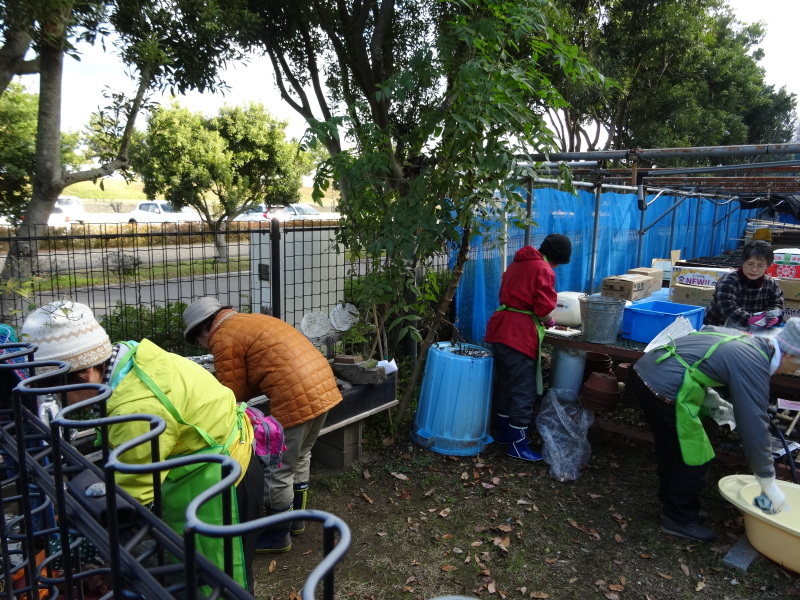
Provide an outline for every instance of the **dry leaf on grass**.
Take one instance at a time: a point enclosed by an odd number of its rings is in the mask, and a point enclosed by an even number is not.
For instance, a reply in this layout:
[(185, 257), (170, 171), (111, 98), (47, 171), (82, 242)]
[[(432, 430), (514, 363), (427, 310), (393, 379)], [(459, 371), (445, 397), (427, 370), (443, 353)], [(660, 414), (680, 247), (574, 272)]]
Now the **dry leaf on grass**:
[(442, 571), (446, 571), (447, 572), (457, 570), (457, 567), (450, 565), (441, 565), (440, 568)]
[(315, 550), (311, 549), (309, 549), (302, 553), (303, 556), (311, 554)]
[(431, 488), (423, 494), (423, 497), (428, 497), (432, 495), (435, 489), (436, 488)]
[(364, 469), (363, 474), (362, 474), (364, 479), (368, 479), (367, 480), (371, 478), (371, 475), (369, 471), (370, 470)]
[(689, 567), (685, 564), (681, 564), (681, 569), (686, 576), (690, 576), (690, 572)]
[(614, 537), (614, 538), (617, 543), (621, 543), (622, 542), (622, 538), (619, 534), (615, 534)]
[(704, 589), (705, 587), (705, 583), (701, 581), (699, 582), (698, 582), (696, 586), (695, 591), (700, 591)]
[(395, 472), (391, 472), (391, 475), (400, 480), (401, 480), (405, 481), (409, 479), (407, 476), (401, 473)]
[(549, 597), (548, 593), (542, 592), (534, 591), (530, 593), (529, 597), (533, 599), (548, 599)]
[(385, 446), (389, 446), (393, 444), (394, 444), (394, 438), (385, 438), (382, 440), (382, 444)]
[(650, 559), (653, 557), (650, 555), (645, 553), (641, 553), (640, 556), (641, 558), (646, 559)]
[(446, 508), (444, 509), (438, 513), (440, 517), (446, 517), (451, 513), (451, 509), (450, 508)]
[(373, 504), (374, 504), (374, 502), (366, 493), (362, 493), (362, 496), (368, 503)]
[(277, 564), (276, 560), (271, 560), (268, 567), (268, 572), (270, 573), (274, 572), (277, 566)]
[(376, 533), (378, 534), (376, 535), (383, 537), (388, 535), (387, 532), (381, 531), (380, 531)]
[(469, 478), (469, 474), (465, 471), (460, 475), (461, 480), (468, 480)]
[(669, 575), (664, 573), (659, 572), (658, 575), (663, 578), (669, 580), (673, 579), (671, 578), (673, 577)]
[(492, 540), (494, 545), (500, 548), (504, 551), (508, 551), (508, 547), (510, 546), (510, 538), (508, 537), (503, 538), (497, 537)]

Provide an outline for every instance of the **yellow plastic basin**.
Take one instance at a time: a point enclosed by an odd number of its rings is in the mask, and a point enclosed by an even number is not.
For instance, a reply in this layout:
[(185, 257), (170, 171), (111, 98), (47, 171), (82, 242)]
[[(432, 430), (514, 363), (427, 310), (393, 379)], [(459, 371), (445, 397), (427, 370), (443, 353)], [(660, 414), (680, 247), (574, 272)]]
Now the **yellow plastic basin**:
[(747, 537), (752, 546), (765, 556), (788, 569), (800, 573), (800, 486), (786, 481), (776, 481), (784, 493), (791, 510), (785, 510), (775, 515), (767, 514), (752, 504), (754, 499), (762, 492), (753, 475), (733, 475), (719, 479), (718, 486), (722, 496), (742, 511)]

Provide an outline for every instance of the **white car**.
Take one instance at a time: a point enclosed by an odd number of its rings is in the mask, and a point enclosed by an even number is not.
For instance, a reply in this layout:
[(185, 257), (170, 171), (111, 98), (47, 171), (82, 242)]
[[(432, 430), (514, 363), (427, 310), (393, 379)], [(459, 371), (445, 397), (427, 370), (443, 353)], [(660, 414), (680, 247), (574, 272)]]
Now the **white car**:
[(261, 206), (255, 206), (257, 207), (252, 207), (246, 210), (232, 219), (233, 222), (261, 222), (266, 223), (268, 219), (265, 207)]
[[(55, 208), (51, 215), (51, 219), (56, 215), (64, 214), (63, 219), (68, 222), (82, 224), (86, 222), (86, 212), (79, 198), (71, 196), (59, 196), (56, 202)], [(60, 221), (62, 217), (55, 217)]]
[(167, 201), (142, 201), (127, 215), (127, 222), (132, 224), (141, 223), (175, 223), (186, 222), (196, 220), (192, 215), (181, 211), (175, 211)]
[(316, 220), (329, 218), (333, 218), (322, 214), (313, 206), (306, 204), (292, 204), (288, 206), (272, 206), (268, 207), (268, 219), (276, 218), (282, 221), (297, 220)]

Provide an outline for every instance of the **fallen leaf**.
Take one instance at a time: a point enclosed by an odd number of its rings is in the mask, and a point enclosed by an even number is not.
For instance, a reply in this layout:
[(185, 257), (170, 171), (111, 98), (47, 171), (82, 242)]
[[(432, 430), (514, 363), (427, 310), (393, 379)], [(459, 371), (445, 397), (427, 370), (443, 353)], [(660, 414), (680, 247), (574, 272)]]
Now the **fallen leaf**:
[(362, 497), (368, 502), (371, 504), (374, 504), (374, 502), (366, 493), (362, 493)]
[(663, 578), (669, 580), (673, 579), (672, 578), (670, 575), (659, 572), (658, 575)]
[(388, 535), (387, 532), (380, 531), (376, 533), (378, 534), (376, 535), (383, 537), (387, 535)]
[(450, 508), (446, 508), (444, 509), (437, 514), (442, 517), (446, 517), (450, 514), (451, 510)]
[(363, 478), (368, 480), (369, 478), (370, 480), (371, 476), (370, 472), (366, 469), (364, 469), (363, 474)]
[(469, 479), (469, 475), (466, 471), (462, 473), (460, 477), (461, 480), (467, 480)]
[(526, 587), (522, 587), (520, 588), (519, 589), (520, 593), (525, 594), (527, 590), (527, 588)]
[(611, 584), (608, 586), (608, 590), (609, 589), (616, 592), (620, 592), (624, 591), (624, 586), (615, 584)]
[(302, 553), (303, 556), (311, 554), (313, 551), (313, 549), (309, 549)]
[(481, 482), (482, 487), (485, 489), (494, 489), (495, 485), (485, 482)]
[(431, 488), (430, 490), (426, 491), (423, 495), (423, 497), (428, 497), (432, 495), (434, 491), (435, 488)]
[(606, 592), (603, 596), (609, 600), (619, 600), (619, 596), (616, 594), (612, 592)]
[(496, 592), (496, 585), (494, 581), (490, 581), (487, 585), (487, 591), (491, 594), (497, 593)]
[(501, 481), (499, 477), (493, 477), (491, 480), (493, 484), (498, 485), (499, 485)]
[(539, 599), (548, 599), (549, 597), (548, 593), (535, 591), (536, 592), (531, 592), (529, 596), (530, 598)]
[(292, 589), (289, 598), (291, 600), (301, 600), (301, 597), (293, 587)]
[(643, 553), (641, 553), (640, 556), (641, 558), (646, 559), (651, 559), (652, 557), (653, 556)]
[(621, 543), (622, 542), (622, 538), (621, 535), (617, 534), (615, 534), (614, 538), (617, 543)]
[(510, 537), (499, 538), (501, 537), (497, 537), (493, 539), (493, 544), (498, 547), (505, 551), (507, 551), (510, 544)]
[(409, 479), (407, 476), (401, 473), (395, 472), (391, 472), (391, 475), (400, 480), (404, 481)]
[(597, 499), (602, 497), (602, 495), (594, 493), (589, 493), (588, 496), (593, 499)]
[(696, 586), (695, 591), (700, 591), (704, 589), (705, 587), (705, 583), (701, 581), (699, 582), (698, 582)]
[(453, 534), (444, 534), (442, 537), (442, 539), (452, 539), (454, 537)]
[(515, 502), (519, 505), (529, 505), (533, 504), (533, 502), (526, 499), (519, 499)]
[(689, 567), (685, 564), (681, 564), (681, 569), (686, 576), (690, 576), (690, 572)]
[(443, 565), (439, 567), (442, 571), (446, 571), (447, 572), (457, 570), (457, 567), (450, 565)]
[(405, 585), (407, 585), (415, 581), (417, 581), (416, 580), (415, 576), (411, 575), (413, 576), (409, 576), (405, 582)]
[(504, 532), (508, 532), (512, 531), (512, 527), (507, 525), (501, 525), (497, 526), (497, 529)]
[(393, 444), (394, 443), (394, 439), (392, 438), (385, 438), (381, 441), (384, 446), (388, 446)]
[(557, 562), (558, 559), (554, 558), (546, 558), (545, 561), (548, 564), (553, 564), (553, 563)]
[(270, 573), (274, 572), (277, 566), (277, 564), (276, 560), (271, 560), (268, 567), (268, 572)]
[(475, 541), (471, 543), (471, 546), (474, 547), (480, 546), (484, 543), (481, 541)]

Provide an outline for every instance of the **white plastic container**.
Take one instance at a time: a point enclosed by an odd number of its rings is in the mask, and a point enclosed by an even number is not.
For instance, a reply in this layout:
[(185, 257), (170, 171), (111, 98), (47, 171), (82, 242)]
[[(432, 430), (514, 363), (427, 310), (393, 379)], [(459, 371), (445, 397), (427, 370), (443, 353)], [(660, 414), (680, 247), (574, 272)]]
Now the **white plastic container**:
[(558, 325), (570, 327), (577, 327), (581, 325), (581, 319), (580, 306), (578, 298), (584, 294), (581, 292), (567, 292), (557, 292), (557, 303), (552, 315)]

